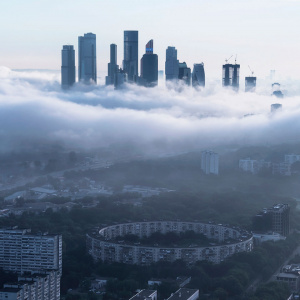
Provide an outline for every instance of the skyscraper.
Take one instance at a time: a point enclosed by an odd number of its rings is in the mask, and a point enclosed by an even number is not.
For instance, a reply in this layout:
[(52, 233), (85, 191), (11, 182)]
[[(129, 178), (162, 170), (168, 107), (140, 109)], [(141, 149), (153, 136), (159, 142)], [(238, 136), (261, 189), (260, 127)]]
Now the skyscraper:
[(179, 61), (177, 58), (177, 51), (175, 47), (171, 47), (169, 46), (166, 51), (166, 55), (165, 70), (166, 80), (177, 80), (179, 75)]
[(238, 64), (231, 64), (225, 63), (227, 64), (223, 65), (223, 78), (222, 82), (223, 86), (230, 86), (237, 90), (238, 90), (239, 86), (239, 75), (240, 65)]
[(179, 68), (178, 79), (182, 80), (188, 85), (190, 85), (191, 81), (191, 69), (187, 67), (187, 66), (186, 62), (182, 62), (184, 63), (179, 63)]
[(205, 78), (204, 63), (199, 63), (201, 64), (194, 64), (192, 76), (192, 86), (195, 87), (205, 87)]
[(249, 77), (245, 77), (245, 92), (254, 92), (256, 88), (256, 77), (252, 76), (247, 76)]
[(153, 40), (150, 40), (146, 45), (146, 54), (144, 54), (141, 60), (141, 84), (145, 85), (146, 86), (156, 86), (158, 81), (158, 58), (157, 54), (153, 54)]
[(62, 88), (68, 88), (74, 84), (75, 82), (75, 51), (73, 45), (64, 45), (62, 51), (61, 55), (62, 55), (61, 76), (61, 82)]
[(78, 73), (79, 81), (83, 81), (86, 83), (93, 83), (91, 82), (97, 83), (97, 78), (96, 55), (96, 35), (92, 33), (87, 33), (83, 35), (85, 36), (79, 36), (78, 41)]
[(110, 47), (110, 63), (108, 63), (108, 76), (106, 76), (106, 85), (113, 85), (115, 80), (116, 73), (118, 72), (119, 67), (117, 64), (117, 45), (113, 44), (111, 44)]
[(123, 69), (128, 75), (128, 80), (134, 82), (136, 82), (138, 77), (138, 31), (124, 31), (124, 52)]

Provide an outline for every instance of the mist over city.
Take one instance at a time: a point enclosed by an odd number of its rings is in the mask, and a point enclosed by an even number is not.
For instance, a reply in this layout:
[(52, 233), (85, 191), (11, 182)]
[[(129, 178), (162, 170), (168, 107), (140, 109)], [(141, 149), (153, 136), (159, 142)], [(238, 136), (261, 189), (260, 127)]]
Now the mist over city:
[(300, 2), (296, 0), (209, 1), (199, 0), (155, 0), (149, 1), (125, 0), (26, 0), (9, 0), (0, 2), (0, 142), (0, 300), (295, 300), (300, 298), (300, 94), (299, 51)]

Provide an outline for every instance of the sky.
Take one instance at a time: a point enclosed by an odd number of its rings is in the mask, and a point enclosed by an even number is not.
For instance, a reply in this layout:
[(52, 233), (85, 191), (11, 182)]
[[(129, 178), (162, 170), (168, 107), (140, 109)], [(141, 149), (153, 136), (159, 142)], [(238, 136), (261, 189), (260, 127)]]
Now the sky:
[(207, 78), (221, 78), (221, 65), (233, 54), (232, 63), (237, 54), (237, 62), (241, 64), (241, 78), (251, 74), (248, 64), (258, 78), (265, 79), (273, 68), (279, 78), (292, 78), (299, 79), (300, 50), (300, 0), (179, 0), (154, 0), (150, 1), (136, 0), (12, 0), (0, 2), (0, 35), (1, 39), (0, 56), (0, 65), (12, 69), (44, 69), (59, 70), (61, 63), (61, 49), (64, 44), (74, 45), (77, 53), (78, 43), (78, 36), (91, 31), (97, 35), (97, 65), (100, 82), (104, 81), (109, 59), (109, 46), (112, 42), (118, 45), (118, 63), (122, 64), (123, 48), (123, 30), (139, 30), (139, 56), (143, 54), (148, 40), (154, 39), (154, 51), (159, 57), (159, 69), (164, 69), (165, 51), (168, 46), (176, 46), (180, 62), (185, 60), (190, 68), (195, 63), (204, 62)]

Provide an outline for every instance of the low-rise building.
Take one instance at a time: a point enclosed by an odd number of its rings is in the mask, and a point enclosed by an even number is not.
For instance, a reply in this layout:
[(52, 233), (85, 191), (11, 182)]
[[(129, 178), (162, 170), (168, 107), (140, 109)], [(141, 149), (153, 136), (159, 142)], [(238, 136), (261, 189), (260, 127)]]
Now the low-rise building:
[(148, 290), (144, 289), (139, 292), (131, 298), (128, 300), (157, 300), (157, 291), (155, 290)]
[(193, 289), (181, 288), (178, 290), (167, 299), (168, 300), (195, 300), (199, 298), (199, 290), (197, 289)]

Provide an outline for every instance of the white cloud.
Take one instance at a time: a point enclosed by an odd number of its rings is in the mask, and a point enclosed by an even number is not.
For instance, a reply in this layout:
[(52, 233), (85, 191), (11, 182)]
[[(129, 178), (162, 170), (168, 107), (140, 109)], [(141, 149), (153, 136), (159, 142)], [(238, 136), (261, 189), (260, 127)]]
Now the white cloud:
[[(225, 90), (215, 84), (210, 85), (202, 93), (186, 86), (180, 93), (162, 86), (151, 89), (135, 86), (129, 86), (124, 90), (114, 90), (110, 87), (77, 85), (69, 91), (61, 91), (59, 83), (59, 74), (51, 72), (27, 71), (18, 72), (0, 67), (0, 135), (2, 150), (21, 149), (25, 145), (35, 147), (44, 143), (60, 142), (68, 148), (83, 148), (130, 145), (134, 149), (140, 148), (144, 151), (187, 151), (235, 143), (244, 144), (279, 143), (299, 140), (300, 124), (300, 94), (297, 86), (285, 84), (292, 96), (280, 100), (270, 96), (269, 85), (258, 87), (258, 94), (240, 92), (236, 93), (230, 90)], [(275, 102), (282, 102), (283, 112), (270, 116), (270, 105)], [(244, 118), (243, 115), (252, 113), (256, 115)]]

